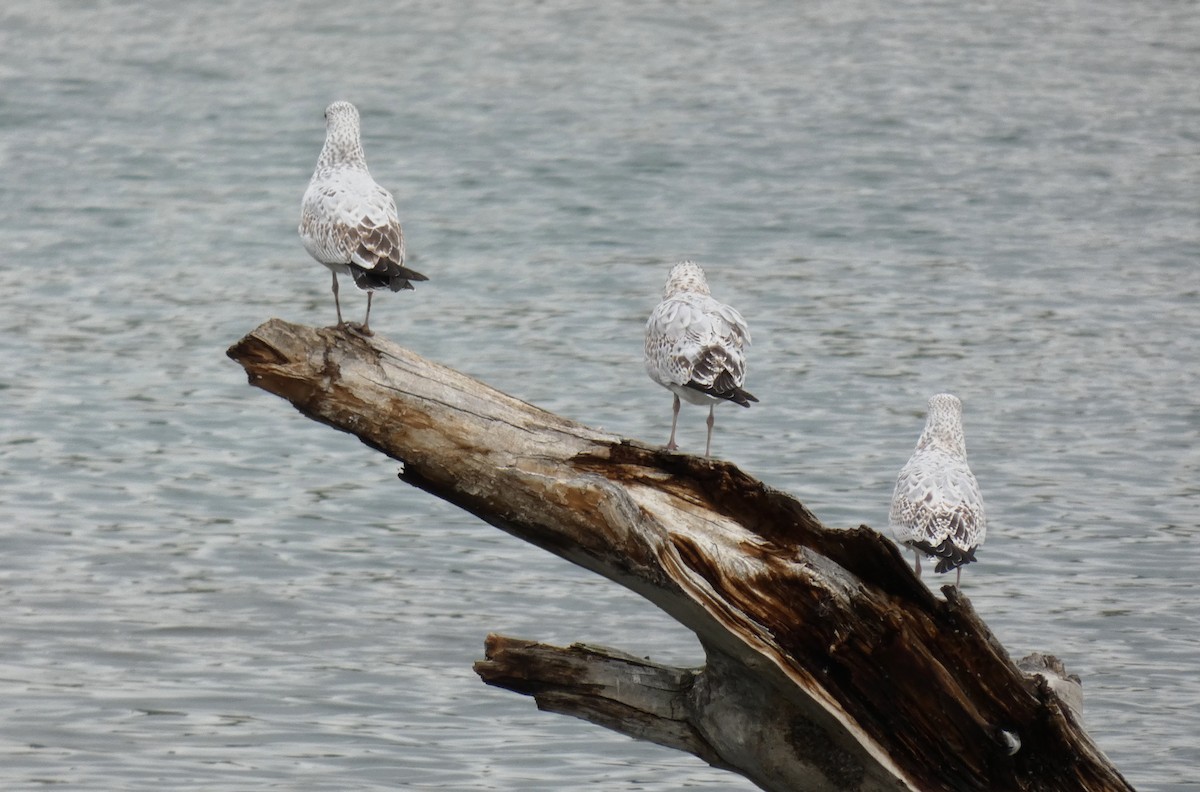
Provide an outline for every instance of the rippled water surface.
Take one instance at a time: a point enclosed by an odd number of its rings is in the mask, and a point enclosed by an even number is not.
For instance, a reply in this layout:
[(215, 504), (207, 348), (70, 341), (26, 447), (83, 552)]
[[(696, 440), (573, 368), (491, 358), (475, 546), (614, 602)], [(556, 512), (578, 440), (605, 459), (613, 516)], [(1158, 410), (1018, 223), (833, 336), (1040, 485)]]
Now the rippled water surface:
[[(641, 370), (641, 331), (671, 263), (687, 255), (705, 265), (715, 294), (743, 310), (754, 334), (748, 385), (762, 403), (718, 414), (714, 452), (805, 501), (828, 525), (885, 524), (891, 485), (920, 431), (927, 395), (951, 389), (965, 400), (969, 451), (992, 517), (988, 544), (964, 577), (966, 593), (1012, 653), (1052, 651), (1083, 677), (1091, 733), (1139, 790), (1193, 789), (1200, 774), (1200, 552), (1200, 186), (1200, 13), (1194, 3), (631, 3), (148, 3), (8, 0), (0, 12), (0, 427), (0, 787), (96, 790), (251, 789), (633, 790), (750, 789), (750, 784), (685, 756), (535, 709), (529, 699), (483, 686), (470, 669), (489, 630), (558, 642), (588, 640), (684, 664), (701, 658), (692, 636), (627, 593), (396, 481), (396, 464), (251, 387), (223, 350), (270, 316), (321, 325), (334, 320), (328, 278), (296, 238), (299, 202), (323, 139), (322, 109), (336, 97), (359, 105), (371, 171), (397, 195), (414, 266), (432, 278), (414, 293), (380, 295), (371, 323), (381, 333), (543, 407), (635, 438), (666, 441), (671, 401)], [(684, 408), (679, 437), (686, 450), (702, 449), (704, 411)], [(344, 288), (347, 314), (360, 314), (364, 295)]]

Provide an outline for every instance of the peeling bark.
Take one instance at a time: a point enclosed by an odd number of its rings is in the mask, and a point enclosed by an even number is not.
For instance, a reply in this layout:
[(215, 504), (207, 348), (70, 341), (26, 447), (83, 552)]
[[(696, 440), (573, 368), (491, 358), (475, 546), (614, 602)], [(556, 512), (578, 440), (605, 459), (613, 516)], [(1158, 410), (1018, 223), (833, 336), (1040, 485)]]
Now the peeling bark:
[(742, 774), (766, 790), (1127, 790), (1131, 788), (1087, 736), (1076, 713), (1054, 691), (1067, 677), (1054, 659), (1031, 661), (1029, 676), (1019, 670), (961, 593), (945, 586), (941, 600), (917, 580), (893, 543), (866, 526), (845, 530), (827, 529), (800, 503), (723, 461), (668, 452), (593, 429), (538, 409), (383, 339), (271, 320), (230, 348), (229, 355), (245, 367), (252, 384), (286, 398), (307, 416), (345, 431), (404, 464), (401, 478), (519, 537), (630, 588), (696, 633), (707, 653), (703, 669), (677, 669), (582, 645), (564, 649), (492, 635), (477, 669), (485, 681), (535, 696), (539, 706), (695, 754), (710, 763)]

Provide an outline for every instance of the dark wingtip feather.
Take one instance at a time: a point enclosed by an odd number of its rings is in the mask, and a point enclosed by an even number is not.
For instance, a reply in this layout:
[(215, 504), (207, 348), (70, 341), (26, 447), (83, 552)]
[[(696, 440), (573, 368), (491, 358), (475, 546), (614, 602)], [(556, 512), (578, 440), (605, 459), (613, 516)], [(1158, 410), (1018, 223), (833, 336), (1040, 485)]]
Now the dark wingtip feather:
[(704, 386), (694, 380), (685, 384), (684, 386), (713, 397), (727, 400), (744, 407), (749, 407), (751, 402), (758, 402), (759, 400), (747, 391), (737, 386), (730, 388), (720, 388), (716, 386)]
[(402, 266), (389, 262), (387, 269), (380, 268), (366, 269), (350, 263), (351, 273), (357, 286), (363, 289), (388, 289), (395, 291), (415, 288), (410, 281), (428, 281), (427, 277), (420, 273)]
[(955, 546), (950, 539), (946, 539), (936, 547), (924, 541), (914, 541), (909, 543), (914, 549), (939, 559), (934, 570), (938, 573), (944, 573), (975, 561), (975, 546), (965, 549)]
[(408, 268), (401, 266), (397, 274), (402, 277), (414, 281), (426, 281), (429, 279), (425, 275)]

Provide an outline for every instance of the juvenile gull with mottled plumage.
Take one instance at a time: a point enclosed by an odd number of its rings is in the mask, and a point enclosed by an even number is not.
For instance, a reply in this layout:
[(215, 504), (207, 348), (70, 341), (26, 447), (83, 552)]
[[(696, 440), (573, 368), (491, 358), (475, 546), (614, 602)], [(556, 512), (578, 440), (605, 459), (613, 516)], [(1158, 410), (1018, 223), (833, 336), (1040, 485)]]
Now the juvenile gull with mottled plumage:
[(979, 484), (967, 464), (961, 400), (951, 394), (943, 393), (930, 397), (926, 424), (912, 456), (900, 471), (894, 491), (889, 517), (890, 526), (898, 541), (914, 550), (916, 575), (920, 577), (920, 556), (938, 557), (935, 572), (942, 573), (956, 569), (956, 587), (960, 581), (962, 566), (975, 560), (975, 550), (985, 542), (986, 520)]
[(373, 291), (382, 287), (395, 291), (414, 288), (411, 281), (426, 281), (427, 277), (404, 266), (404, 239), (394, 200), (389, 192), (375, 182), (367, 168), (360, 137), (359, 114), (354, 105), (340, 100), (330, 105), (325, 112), (327, 136), (312, 178), (303, 198), (299, 233), (307, 252), (332, 271), (332, 285), (339, 328), (344, 326), (338, 296), (338, 273), (350, 275), (358, 287), (368, 291), (367, 313), (359, 331), (371, 336), (368, 322)]
[(683, 261), (672, 268), (664, 289), (664, 299), (653, 311), (647, 322), (645, 340), (645, 366), (650, 378), (674, 393), (672, 427), (667, 449), (676, 450), (675, 435), (681, 398), (691, 403), (710, 406), (705, 455), (710, 454), (715, 404), (728, 401), (747, 407), (758, 399), (742, 388), (745, 376), (744, 347), (750, 344), (750, 333), (739, 311), (712, 298), (703, 270), (692, 261)]

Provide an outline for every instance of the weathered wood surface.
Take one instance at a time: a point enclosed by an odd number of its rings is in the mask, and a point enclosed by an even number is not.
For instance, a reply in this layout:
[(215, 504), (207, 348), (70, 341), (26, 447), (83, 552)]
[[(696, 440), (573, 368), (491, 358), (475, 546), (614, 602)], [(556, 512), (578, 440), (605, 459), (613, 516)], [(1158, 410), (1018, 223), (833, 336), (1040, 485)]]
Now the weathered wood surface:
[[(668, 744), (745, 775), (767, 790), (1127, 790), (1131, 788), (1087, 736), (1078, 717), (1052, 690), (1049, 676), (1023, 676), (962, 595), (948, 586), (941, 600), (917, 580), (892, 543), (867, 527), (829, 530), (796, 500), (757, 481), (727, 462), (672, 453), (595, 430), (534, 407), (383, 339), (271, 320), (231, 347), (228, 354), (246, 368), (251, 383), (288, 400), (306, 416), (348, 432), (403, 464), (401, 479), (474, 513), (494, 525), (633, 589), (697, 634), (708, 655), (704, 669), (637, 668), (617, 655), (578, 647), (562, 649), (497, 637), (489, 638), (488, 659), (476, 666), (486, 681), (536, 695), (541, 706), (577, 715), (632, 735)], [(653, 697), (626, 700), (611, 691), (649, 677), (666, 687)]]

